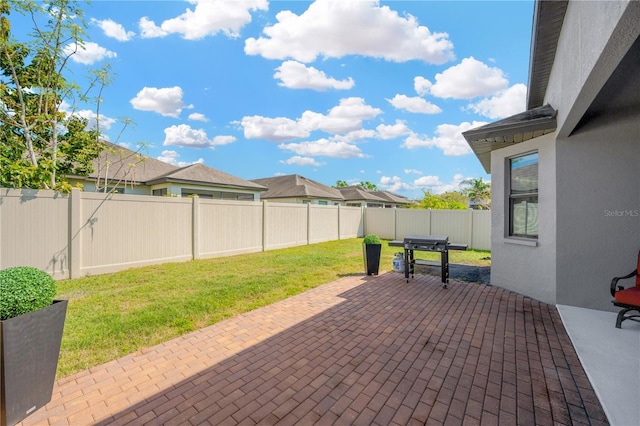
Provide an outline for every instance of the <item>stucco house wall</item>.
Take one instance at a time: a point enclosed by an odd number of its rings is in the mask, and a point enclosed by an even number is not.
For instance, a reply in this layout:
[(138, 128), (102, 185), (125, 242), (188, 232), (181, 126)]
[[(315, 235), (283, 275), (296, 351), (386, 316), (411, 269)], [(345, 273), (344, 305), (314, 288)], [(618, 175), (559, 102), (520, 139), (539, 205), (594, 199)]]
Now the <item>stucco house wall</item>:
[[(144, 185), (136, 185), (138, 184), (132, 186), (127, 184), (126, 188), (122, 183), (117, 186), (119, 193), (137, 195), (151, 195), (151, 187)], [(73, 186), (81, 185), (82, 190), (86, 192), (96, 192), (96, 186), (95, 181), (85, 179), (69, 178), (69, 183)]]
[(621, 0), (619, 1), (569, 1), (558, 41), (557, 50), (545, 96), (545, 103), (551, 104), (558, 112), (558, 137), (567, 137), (571, 133), (622, 59), (629, 47), (638, 36), (638, 23), (640, 19), (636, 0)]
[[(640, 109), (638, 102), (637, 81), (628, 77), (637, 75), (639, 52), (637, 39), (640, 35), (640, 3), (631, 1), (603, 2), (570, 1), (563, 21), (553, 65), (543, 101), (557, 110), (557, 130), (553, 133), (493, 151), (491, 155), (493, 198), (492, 223), (492, 284), (510, 289), (545, 302), (614, 311), (609, 290), (612, 277), (626, 274), (634, 268), (640, 243)], [(539, 150), (539, 236), (536, 244), (527, 245), (506, 237), (508, 223), (507, 158)]]
[[(491, 284), (520, 293), (547, 303), (556, 304), (556, 200), (556, 163), (555, 134), (549, 134), (493, 152), (491, 157), (492, 183), (492, 207), (491, 214), (492, 224), (491, 247), (492, 253)], [(508, 160), (512, 157), (537, 150), (539, 155), (538, 170), (539, 179), (538, 212), (539, 235), (537, 241), (508, 237), (509, 218), (508, 214), (509, 186)]]
[(634, 269), (640, 244), (640, 111), (609, 115), (591, 121), (567, 139), (559, 139), (556, 144), (558, 164), (557, 171), (557, 303), (603, 310), (616, 310), (611, 303), (609, 287), (612, 277), (625, 275)]

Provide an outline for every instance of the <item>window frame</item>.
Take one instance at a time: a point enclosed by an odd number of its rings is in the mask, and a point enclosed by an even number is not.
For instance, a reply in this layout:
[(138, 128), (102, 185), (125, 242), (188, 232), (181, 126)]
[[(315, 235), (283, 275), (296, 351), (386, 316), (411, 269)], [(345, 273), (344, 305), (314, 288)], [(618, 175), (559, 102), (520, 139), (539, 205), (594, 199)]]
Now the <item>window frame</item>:
[[(523, 239), (537, 241), (539, 238), (539, 224), (536, 224), (536, 233), (530, 233), (526, 228), (524, 233), (517, 233), (514, 229), (514, 210), (515, 206), (523, 202), (525, 207), (525, 229), (528, 222), (529, 205), (534, 204), (537, 211), (539, 208), (539, 150), (534, 150), (507, 158), (507, 201), (506, 205), (508, 218), (507, 237), (512, 238)], [(536, 189), (529, 192), (514, 193), (513, 188), (513, 161), (522, 158), (536, 154), (535, 162), (536, 166)]]

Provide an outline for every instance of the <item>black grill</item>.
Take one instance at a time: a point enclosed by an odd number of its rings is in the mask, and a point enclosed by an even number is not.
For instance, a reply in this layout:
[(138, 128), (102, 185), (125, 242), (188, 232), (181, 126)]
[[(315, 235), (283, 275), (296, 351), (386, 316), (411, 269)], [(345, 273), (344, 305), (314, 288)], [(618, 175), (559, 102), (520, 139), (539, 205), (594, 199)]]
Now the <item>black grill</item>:
[[(448, 240), (448, 236), (434, 235), (411, 235), (405, 237), (403, 241), (393, 241), (389, 242), (390, 246), (400, 246), (404, 248), (405, 277), (407, 284), (409, 281), (409, 276), (414, 277), (415, 265), (421, 265), (435, 267), (440, 267), (443, 286), (446, 289), (449, 279), (449, 264), (448, 253), (449, 249), (460, 250), (466, 250), (467, 246), (460, 244), (450, 244)], [(415, 251), (420, 251), (439, 252), (441, 257), (440, 262), (426, 261), (428, 260), (415, 259), (414, 254)]]
[(448, 251), (448, 236), (442, 236), (434, 235), (422, 236), (412, 235), (404, 238), (404, 248), (408, 250), (430, 251), (435, 252), (444, 252)]

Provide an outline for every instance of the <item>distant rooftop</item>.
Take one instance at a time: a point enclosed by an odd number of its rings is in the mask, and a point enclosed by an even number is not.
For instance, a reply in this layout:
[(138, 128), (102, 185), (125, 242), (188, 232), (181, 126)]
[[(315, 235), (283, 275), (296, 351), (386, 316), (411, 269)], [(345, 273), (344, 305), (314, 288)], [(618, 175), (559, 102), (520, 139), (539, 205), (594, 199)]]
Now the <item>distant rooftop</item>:
[(339, 190), (322, 184), (296, 174), (257, 179), (251, 181), (267, 188), (267, 191), (261, 193), (261, 199), (286, 198), (302, 198), (325, 199), (339, 201), (343, 201), (344, 197)]
[(129, 183), (151, 185), (163, 182), (176, 182), (253, 190), (264, 191), (266, 188), (258, 184), (229, 174), (202, 164), (192, 164), (181, 168), (147, 156), (143, 154), (109, 142), (103, 142), (105, 148), (100, 155), (94, 162), (94, 172), (88, 175), (90, 179), (116, 181), (125, 180)]

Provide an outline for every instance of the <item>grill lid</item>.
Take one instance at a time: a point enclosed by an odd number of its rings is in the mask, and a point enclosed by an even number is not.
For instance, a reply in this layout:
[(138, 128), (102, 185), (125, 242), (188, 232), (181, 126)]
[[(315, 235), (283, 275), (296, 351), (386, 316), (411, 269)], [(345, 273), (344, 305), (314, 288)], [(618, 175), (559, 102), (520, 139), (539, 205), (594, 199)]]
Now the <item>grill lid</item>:
[(448, 244), (448, 236), (434, 235), (421, 235), (423, 236), (415, 235), (411, 235), (404, 238), (404, 243), (433, 245), (434, 244), (441, 244), (445, 245)]

